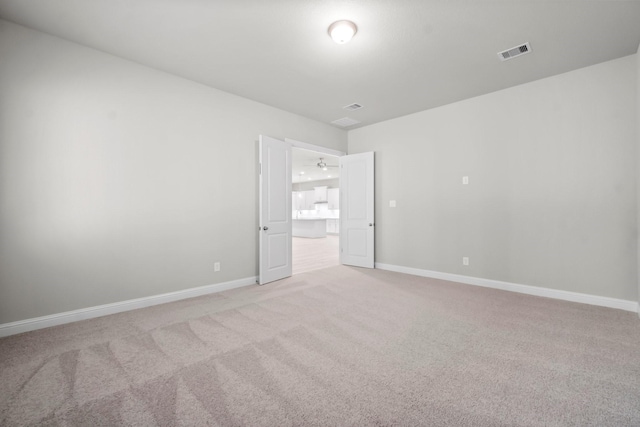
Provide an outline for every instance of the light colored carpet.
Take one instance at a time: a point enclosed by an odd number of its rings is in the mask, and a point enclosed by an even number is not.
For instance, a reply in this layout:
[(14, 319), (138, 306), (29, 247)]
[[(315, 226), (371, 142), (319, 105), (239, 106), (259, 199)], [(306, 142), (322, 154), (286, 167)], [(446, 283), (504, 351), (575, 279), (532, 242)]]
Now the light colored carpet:
[(263, 287), (255, 286), (0, 339), (0, 425), (93, 426), (107, 425), (334, 426), (400, 425), (405, 426), (640, 426), (640, 321), (635, 313), (541, 298), (382, 271), (339, 266), (298, 275)]

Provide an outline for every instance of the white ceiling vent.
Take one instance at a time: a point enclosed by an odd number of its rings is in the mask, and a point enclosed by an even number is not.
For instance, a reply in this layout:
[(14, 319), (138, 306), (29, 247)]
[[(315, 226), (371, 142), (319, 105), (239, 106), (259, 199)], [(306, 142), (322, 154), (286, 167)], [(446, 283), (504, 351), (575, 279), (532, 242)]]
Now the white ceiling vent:
[(500, 52), (497, 54), (501, 60), (501, 61), (505, 61), (531, 52), (531, 48), (528, 42), (524, 44), (520, 45), (504, 51)]
[(357, 103), (355, 103), (342, 107), (345, 109), (351, 111), (357, 110), (363, 107), (363, 106)]
[(360, 121), (347, 117), (343, 117), (345, 118), (338, 119), (331, 122), (331, 123), (341, 127), (347, 127), (360, 123)]

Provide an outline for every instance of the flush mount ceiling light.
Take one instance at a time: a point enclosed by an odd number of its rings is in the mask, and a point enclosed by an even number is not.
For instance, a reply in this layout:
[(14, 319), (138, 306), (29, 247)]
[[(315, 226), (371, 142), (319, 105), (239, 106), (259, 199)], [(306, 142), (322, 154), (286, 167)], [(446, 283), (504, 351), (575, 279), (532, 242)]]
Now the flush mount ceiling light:
[(330, 25), (328, 32), (331, 37), (336, 43), (340, 44), (344, 44), (350, 41), (352, 37), (356, 34), (357, 30), (356, 26), (353, 22), (346, 20), (340, 20), (342, 21), (337, 21)]

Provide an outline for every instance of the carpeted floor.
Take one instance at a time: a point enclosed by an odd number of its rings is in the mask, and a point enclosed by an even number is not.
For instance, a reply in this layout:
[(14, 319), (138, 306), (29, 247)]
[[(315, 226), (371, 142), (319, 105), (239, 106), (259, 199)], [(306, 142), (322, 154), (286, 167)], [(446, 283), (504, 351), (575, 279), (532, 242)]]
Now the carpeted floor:
[(44, 425), (51, 426), (149, 425), (292, 426), (418, 426), (640, 426), (640, 321), (637, 314), (393, 273), (339, 266), (302, 274), (262, 287), (255, 286), (0, 339), (0, 426)]

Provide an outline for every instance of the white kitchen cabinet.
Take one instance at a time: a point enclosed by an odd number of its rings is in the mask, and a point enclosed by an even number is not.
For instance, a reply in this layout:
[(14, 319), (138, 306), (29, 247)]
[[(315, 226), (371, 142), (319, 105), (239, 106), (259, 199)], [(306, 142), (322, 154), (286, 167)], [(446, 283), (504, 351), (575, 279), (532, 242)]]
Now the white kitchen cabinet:
[(330, 234), (339, 234), (339, 219), (337, 218), (328, 218), (326, 221), (327, 233)]
[(334, 234), (335, 230), (335, 224), (333, 224), (333, 220), (331, 219), (327, 219), (326, 222), (326, 230), (327, 234)]
[(333, 210), (338, 210), (339, 208), (339, 189), (337, 188), (330, 188), (332, 189), (328, 189), (328, 194), (327, 198), (328, 202), (328, 209)]
[(303, 210), (315, 210), (315, 191), (313, 190), (308, 190), (303, 192), (305, 201)]
[(326, 219), (294, 219), (292, 222), (292, 234), (294, 237), (317, 238), (326, 238)]
[[(317, 208), (318, 202), (327, 202), (322, 206), (326, 206), (326, 209), (335, 210), (339, 209), (339, 189), (330, 189), (326, 187), (315, 187), (315, 190), (297, 191), (292, 191), (292, 208), (294, 211), (301, 210), (318, 210)], [(324, 193), (322, 190), (318, 193), (319, 188), (324, 188)]]
[(292, 194), (292, 209), (298, 211), (296, 210), (301, 210), (305, 209), (305, 197), (303, 192), (299, 191), (293, 191)]
[(328, 192), (328, 187), (326, 186), (321, 186), (319, 187), (314, 187), (315, 198), (315, 202), (320, 203), (327, 202)]
[(303, 210), (315, 210), (315, 194), (313, 190), (306, 191), (292, 191), (292, 208), (294, 211)]

